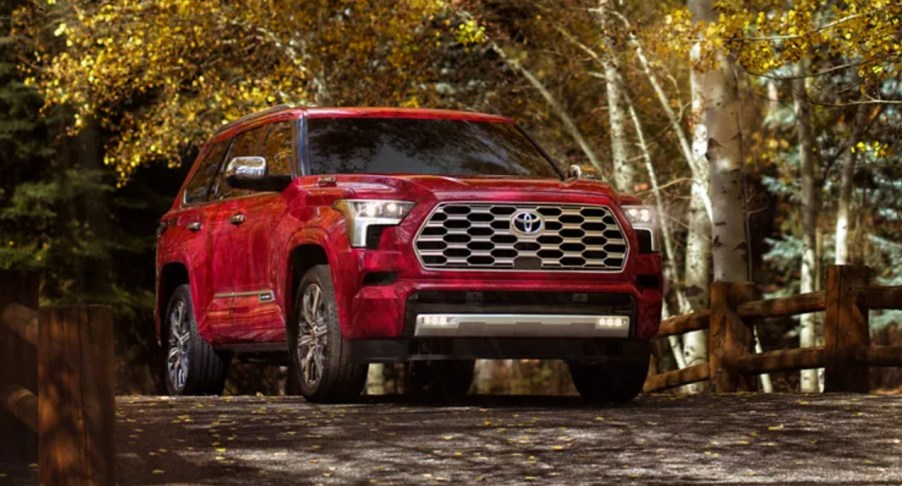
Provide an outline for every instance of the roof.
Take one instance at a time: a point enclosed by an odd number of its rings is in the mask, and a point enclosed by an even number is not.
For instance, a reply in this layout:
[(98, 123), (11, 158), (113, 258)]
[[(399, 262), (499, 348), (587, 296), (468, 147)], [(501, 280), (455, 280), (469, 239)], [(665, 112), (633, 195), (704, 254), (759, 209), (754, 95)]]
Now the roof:
[(217, 130), (215, 138), (220, 139), (234, 134), (243, 126), (251, 124), (255, 121), (274, 118), (282, 119), (299, 116), (304, 114), (311, 118), (396, 118), (419, 119), (443, 119), (505, 123), (513, 123), (512, 119), (503, 116), (456, 110), (382, 107), (303, 107), (288, 105), (280, 105), (265, 110), (250, 114), (224, 125)]
[(322, 108), (307, 108), (303, 111), (311, 118), (402, 118), (425, 119), (447, 119), (512, 123), (512, 119), (503, 116), (456, 110), (409, 108), (372, 107), (340, 107), (330, 108), (324, 107)]

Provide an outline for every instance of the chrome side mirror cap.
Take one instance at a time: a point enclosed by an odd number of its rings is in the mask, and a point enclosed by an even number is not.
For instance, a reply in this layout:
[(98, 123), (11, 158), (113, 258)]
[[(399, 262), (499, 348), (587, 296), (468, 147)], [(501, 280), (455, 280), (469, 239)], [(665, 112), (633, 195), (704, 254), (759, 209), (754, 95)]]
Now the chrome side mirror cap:
[(578, 179), (603, 180), (601, 174), (596, 167), (589, 165), (571, 164), (568, 169), (567, 174), (568, 179)]
[(267, 163), (264, 157), (257, 156), (242, 156), (232, 158), (227, 165), (225, 173), (226, 181), (231, 187), (246, 189), (254, 189), (266, 181), (267, 177)]

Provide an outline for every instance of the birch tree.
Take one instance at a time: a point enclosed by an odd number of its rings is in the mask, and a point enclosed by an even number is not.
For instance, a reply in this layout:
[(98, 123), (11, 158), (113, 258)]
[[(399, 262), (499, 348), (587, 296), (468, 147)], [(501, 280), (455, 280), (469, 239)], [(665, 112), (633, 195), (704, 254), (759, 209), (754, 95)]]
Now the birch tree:
[(628, 159), (628, 146), (626, 120), (623, 96), (622, 92), (623, 84), (617, 61), (617, 52), (612, 35), (613, 27), (613, 6), (611, 0), (600, 0), (596, 11), (598, 15), (603, 49), (600, 59), (604, 72), (611, 148), (613, 164), (613, 179), (616, 187), (622, 191), (632, 191), (635, 180), (634, 170)]
[[(800, 64), (795, 67), (796, 78), (791, 81), (793, 104), (796, 122), (799, 151), (799, 168), (801, 187), (802, 237), (802, 257), (800, 273), (800, 292), (807, 293), (815, 291), (817, 286), (818, 263), (817, 248), (817, 215), (820, 209), (816, 191), (816, 160), (817, 156), (809, 106), (806, 96), (805, 79), (805, 68)], [(812, 312), (800, 316), (800, 347), (812, 347), (817, 344), (816, 317)], [(806, 392), (819, 392), (817, 369), (801, 370), (801, 391)]]
[[(710, 165), (710, 195), (712, 203), (712, 218), (711, 249), (714, 281), (748, 281), (747, 231), (741, 168), (742, 160), (742, 138), (735, 72), (732, 61), (725, 53), (711, 50), (710, 68), (695, 73), (696, 87), (699, 96), (700, 120), (705, 130), (704, 154)], [(713, 5), (713, 0), (689, 0), (688, 5), (696, 22), (716, 22), (718, 17)], [(701, 136), (697, 139), (701, 153)]]

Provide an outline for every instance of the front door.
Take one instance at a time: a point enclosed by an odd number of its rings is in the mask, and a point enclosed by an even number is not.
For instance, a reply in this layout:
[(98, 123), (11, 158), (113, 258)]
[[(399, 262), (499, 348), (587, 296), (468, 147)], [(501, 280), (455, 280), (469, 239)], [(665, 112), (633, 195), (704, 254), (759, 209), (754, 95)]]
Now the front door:
[[(260, 343), (277, 339), (284, 334), (284, 313), (277, 303), (275, 288), (276, 274), (274, 259), (279, 250), (276, 228), (287, 207), (280, 192), (257, 192), (228, 187), (222, 170), (216, 193), (221, 202), (215, 216), (213, 267), (216, 288), (214, 298), (228, 303), (229, 318), (220, 333), (226, 342)], [(228, 159), (241, 156), (263, 156), (267, 161), (269, 177), (279, 176), (291, 180), (291, 163), (284, 164), (284, 147), (288, 147), (287, 158), (291, 159), (294, 122), (284, 122), (255, 128), (237, 135)]]
[(274, 222), (284, 210), (281, 193), (266, 192), (224, 201), (217, 214), (216, 242), (214, 246), (214, 271), (218, 285), (215, 297), (228, 301), (229, 315), (228, 323), (221, 333), (231, 342), (263, 342), (273, 328), (284, 329), (282, 312), (276, 303), (272, 263), (273, 259), (272, 234)]

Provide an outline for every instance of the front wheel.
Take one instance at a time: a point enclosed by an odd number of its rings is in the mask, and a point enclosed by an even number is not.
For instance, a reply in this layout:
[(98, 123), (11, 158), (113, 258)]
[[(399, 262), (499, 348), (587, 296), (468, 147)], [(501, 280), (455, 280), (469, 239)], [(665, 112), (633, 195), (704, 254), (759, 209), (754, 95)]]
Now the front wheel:
[(359, 397), (365, 384), (368, 366), (351, 362), (348, 343), (341, 334), (334, 289), (329, 265), (316, 265), (306, 272), (298, 288), (288, 331), (291, 358), (301, 393), (307, 400), (314, 402), (332, 402), (351, 401)]
[(211, 345), (198, 334), (197, 327), (189, 285), (180, 285), (172, 294), (167, 307), (166, 320), (167, 331), (166, 348), (167, 353), (165, 383), (169, 395), (218, 395), (222, 393), (230, 361), (230, 355), (216, 352)]
[(574, 384), (577, 390), (584, 399), (594, 402), (623, 403), (631, 402), (641, 391), (648, 373), (648, 359), (628, 362), (592, 363), (568, 362)]

